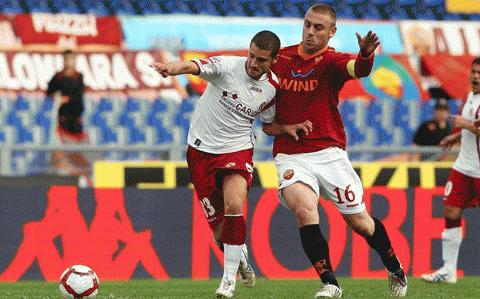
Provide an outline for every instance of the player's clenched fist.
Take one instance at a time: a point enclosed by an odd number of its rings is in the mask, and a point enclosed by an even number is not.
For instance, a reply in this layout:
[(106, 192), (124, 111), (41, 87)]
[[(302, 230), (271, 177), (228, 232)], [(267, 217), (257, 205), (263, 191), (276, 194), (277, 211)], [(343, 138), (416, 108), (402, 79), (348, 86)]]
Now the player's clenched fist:
[(158, 73), (162, 75), (162, 77), (166, 78), (168, 76), (173, 74), (171, 74), (172, 68), (170, 67), (169, 69), (168, 65), (167, 65), (163, 63), (153, 63), (149, 65), (149, 66), (155, 69)]

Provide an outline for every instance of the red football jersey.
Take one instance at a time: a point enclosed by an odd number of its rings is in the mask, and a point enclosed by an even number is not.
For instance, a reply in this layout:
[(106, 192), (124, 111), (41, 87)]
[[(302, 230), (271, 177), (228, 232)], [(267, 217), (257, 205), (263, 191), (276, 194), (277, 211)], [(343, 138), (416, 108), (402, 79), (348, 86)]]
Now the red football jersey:
[(338, 109), (338, 95), (345, 82), (356, 77), (368, 76), (373, 66), (373, 56), (366, 58), (345, 53), (336, 52), (333, 48), (329, 47), (310, 55), (303, 53), (301, 44), (281, 49), (278, 60), (272, 69), (278, 78), (280, 88), (277, 92), (276, 113), (276, 121), (280, 124), (291, 124), (300, 123), (309, 120), (313, 123), (313, 131), (307, 136), (302, 136), (298, 142), (286, 135), (275, 136), (273, 151), (274, 156), (278, 153), (290, 154), (312, 152), (333, 146), (345, 149), (346, 139), (343, 122)]

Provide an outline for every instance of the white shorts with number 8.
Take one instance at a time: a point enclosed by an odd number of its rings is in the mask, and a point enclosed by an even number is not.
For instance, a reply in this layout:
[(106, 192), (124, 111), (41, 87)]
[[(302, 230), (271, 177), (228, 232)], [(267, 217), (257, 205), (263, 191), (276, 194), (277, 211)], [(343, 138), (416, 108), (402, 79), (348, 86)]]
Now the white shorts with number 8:
[(331, 147), (320, 151), (307, 153), (289, 155), (283, 154), (277, 154), (275, 161), (279, 182), (279, 198), (282, 205), (288, 207), (282, 195), (282, 190), (296, 182), (302, 182), (312, 188), (317, 195), (332, 200), (342, 214), (355, 214), (365, 210), (365, 205), (362, 199), (363, 195), (363, 189), (361, 181), (352, 166), (345, 151), (336, 147)]

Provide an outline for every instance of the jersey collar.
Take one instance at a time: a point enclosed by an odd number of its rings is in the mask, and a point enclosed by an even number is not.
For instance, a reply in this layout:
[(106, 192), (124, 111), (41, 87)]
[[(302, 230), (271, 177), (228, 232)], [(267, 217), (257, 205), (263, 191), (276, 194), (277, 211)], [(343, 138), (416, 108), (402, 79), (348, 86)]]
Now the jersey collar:
[(297, 50), (297, 54), (302, 58), (305, 60), (309, 60), (318, 56), (324, 53), (325, 52), (329, 49), (329, 47), (328, 45), (324, 48), (317, 51), (311, 54), (307, 54), (304, 50), (303, 46), (303, 42), (301, 42), (298, 47)]

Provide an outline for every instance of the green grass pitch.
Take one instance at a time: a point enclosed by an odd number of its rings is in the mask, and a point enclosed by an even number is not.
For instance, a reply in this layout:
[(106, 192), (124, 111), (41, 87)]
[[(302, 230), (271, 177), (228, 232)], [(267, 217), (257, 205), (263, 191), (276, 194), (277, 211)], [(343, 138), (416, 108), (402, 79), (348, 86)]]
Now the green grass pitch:
[[(151, 280), (134, 280), (127, 282), (101, 282), (99, 293), (96, 298), (120, 299), (163, 298), (167, 299), (180, 298), (190, 298), (194, 299), (207, 298), (215, 298), (215, 291), (219, 284), (220, 279), (212, 279), (208, 281), (193, 281), (185, 279), (173, 279), (166, 282), (162, 282)], [(286, 298), (312, 298), (319, 286), (319, 282), (312, 280), (268, 280), (260, 278), (254, 288), (248, 289), (238, 283), (235, 298), (275, 299)], [(480, 277), (469, 277), (460, 279), (456, 285), (436, 284), (429, 284), (414, 278), (409, 278), (409, 291), (406, 297), (415, 298), (453, 298), (457, 299), (466, 298), (480, 298)], [(0, 298), (44, 299), (61, 298), (57, 283), (47, 283), (39, 281), (28, 281), (15, 283), (0, 283)], [(372, 280), (344, 278), (340, 277), (339, 281), (344, 291), (344, 298), (389, 298), (387, 291), (387, 280)]]

